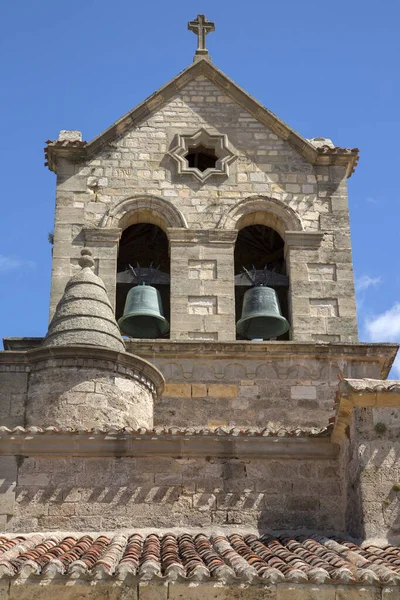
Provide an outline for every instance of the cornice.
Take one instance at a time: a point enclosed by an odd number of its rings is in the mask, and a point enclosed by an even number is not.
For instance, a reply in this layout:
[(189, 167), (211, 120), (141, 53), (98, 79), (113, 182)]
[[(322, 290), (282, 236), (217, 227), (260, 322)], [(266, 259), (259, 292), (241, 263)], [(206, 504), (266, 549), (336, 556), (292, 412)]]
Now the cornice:
[(81, 345), (79, 346), (57, 346), (41, 347), (31, 350), (26, 353), (26, 359), (29, 366), (35, 365), (35, 369), (41, 368), (45, 368), (49, 361), (54, 365), (54, 361), (61, 361), (62, 366), (66, 360), (66, 366), (83, 368), (86, 361), (89, 366), (94, 366), (98, 360), (101, 364), (101, 368), (105, 370), (108, 368), (114, 371), (120, 366), (133, 374), (135, 378), (148, 386), (154, 392), (161, 396), (164, 389), (165, 380), (163, 376), (155, 366), (146, 360), (133, 354), (124, 352), (120, 352), (105, 348), (94, 346)]
[(280, 359), (288, 356), (324, 360), (343, 360), (351, 362), (377, 362), (381, 364), (381, 375), (383, 380), (387, 377), (397, 353), (399, 345), (391, 343), (344, 343), (340, 342), (328, 343), (323, 342), (277, 341), (254, 342), (250, 341), (212, 342), (206, 342), (166, 340), (139, 340), (125, 339), (127, 351), (131, 351), (150, 360), (155, 357), (171, 358), (202, 357), (228, 359), (237, 358), (251, 360)]
[[(125, 339), (127, 354), (133, 354), (144, 358), (149, 361), (155, 358), (189, 358), (193, 357), (230, 359), (235, 358), (251, 360), (280, 359), (288, 356), (314, 359), (319, 360), (344, 360), (348, 362), (365, 362), (381, 364), (381, 376), (383, 381), (388, 375), (400, 345), (392, 343), (368, 343), (316, 342), (276, 341), (254, 342), (250, 341), (208, 342), (165, 340), (143, 340)], [(0, 368), (16, 369), (19, 364), (23, 370), (28, 365), (27, 352), (21, 350), (24, 346), (24, 339), (28, 349), (32, 349), (33, 344), (40, 345), (42, 338), (4, 338), (5, 351), (0, 351)], [(79, 351), (86, 355), (84, 348), (92, 348), (81, 346)], [(19, 349), (14, 352), (13, 348)], [(107, 352), (107, 348), (102, 351)]]
[(289, 430), (282, 429), (278, 431), (254, 429), (249, 431), (236, 429), (203, 430), (170, 428), (162, 428), (135, 430), (128, 428), (120, 430), (62, 430), (55, 427), (43, 429), (39, 427), (17, 427), (11, 430), (5, 427), (0, 427), (0, 455), (19, 455), (86, 456), (90, 457), (113, 456), (132, 456), (139, 457), (160, 456), (205, 457), (282, 458), (304, 458), (335, 459), (339, 451), (338, 446), (331, 443), (329, 436), (330, 428), (309, 430)]
[(117, 372), (119, 367), (126, 372), (131, 372), (139, 379), (159, 395), (163, 393), (165, 381), (163, 376), (156, 367), (145, 359), (128, 352), (119, 352), (109, 349), (100, 347), (80, 345), (81, 346), (67, 346), (39, 347), (25, 351), (0, 351), (0, 372), (30, 372), (33, 368), (38, 369), (50, 366), (67, 366), (81, 368), (87, 364), (92, 367), (99, 361), (103, 370), (110, 369)]

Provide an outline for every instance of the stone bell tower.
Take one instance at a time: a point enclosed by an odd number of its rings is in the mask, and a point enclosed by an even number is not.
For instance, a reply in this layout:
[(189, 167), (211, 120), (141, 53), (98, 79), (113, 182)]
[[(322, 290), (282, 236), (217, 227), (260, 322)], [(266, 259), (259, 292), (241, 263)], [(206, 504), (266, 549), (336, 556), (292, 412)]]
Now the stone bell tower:
[[(326, 138), (304, 139), (243, 91), (212, 64), (205, 45), (205, 37), (214, 26), (201, 20), (189, 23), (189, 28), (197, 33), (199, 46), (191, 66), (89, 143), (83, 142), (79, 132), (63, 131), (57, 140), (47, 145), (48, 167), (57, 173), (57, 189), (51, 306), (53, 312), (68, 279), (75, 272), (80, 247), (84, 244), (92, 250), (96, 260), (96, 272), (104, 281), (112, 303), (120, 318), (129, 281), (128, 265), (140, 259), (141, 266), (148, 267), (155, 253), (144, 251), (143, 246), (150, 246), (156, 231), (165, 240), (164, 265), (167, 284), (161, 283), (163, 302), (169, 306), (170, 339), (215, 342), (236, 341), (236, 321), (240, 318), (244, 290), (248, 282), (241, 274), (243, 265), (251, 269), (251, 260), (257, 260), (259, 270), (270, 263), (273, 267), (272, 287), (280, 287), (279, 296), (291, 328), (287, 340), (310, 342), (351, 342), (357, 340), (357, 331), (349, 225), (346, 178), (353, 173), (359, 151), (339, 148)], [(149, 231), (147, 237), (142, 230), (146, 223)], [(135, 246), (135, 234), (142, 246)], [(257, 245), (261, 251), (254, 257)]]
[[(216, 25), (201, 15), (187, 25), (199, 38), (193, 64), (88, 143), (78, 131), (64, 131), (46, 146), (47, 165), (57, 176), (50, 324), (44, 339), (8, 338), (0, 355), (0, 476), (0, 596), (5, 599), (63, 597), (161, 600), (199, 597), (284, 600), (394, 600), (398, 598), (400, 551), (399, 494), (400, 382), (386, 380), (397, 351), (397, 345), (358, 343), (346, 183), (356, 167), (359, 150), (338, 147), (328, 138), (304, 139), (212, 64), (205, 41)], [(272, 318), (285, 326), (261, 328), (261, 319)], [(255, 301), (266, 289), (274, 302)]]
[[(214, 30), (214, 24), (201, 15), (188, 26), (199, 37), (194, 63), (90, 142), (84, 142), (79, 131), (62, 131), (57, 140), (49, 142), (46, 151), (48, 166), (57, 176), (51, 303), (52, 315), (68, 280), (76, 272), (81, 245), (92, 250), (96, 273), (104, 283), (117, 320), (122, 318), (127, 293), (139, 282), (139, 271), (146, 277), (153, 268), (160, 266), (151, 283), (158, 290), (170, 330), (151, 340), (129, 333), (127, 349), (153, 362), (163, 372), (167, 383), (163, 398), (155, 408), (155, 423), (181, 425), (263, 425), (266, 420), (279, 424), (323, 426), (329, 417), (338, 376), (380, 377), (387, 372), (379, 357), (365, 364), (366, 347), (357, 344), (357, 328), (346, 181), (357, 165), (358, 149), (339, 148), (326, 138), (305, 139), (234, 83), (212, 63), (206, 47), (206, 35)], [(290, 327), (287, 333), (269, 340), (255, 330), (250, 341), (237, 326), (242, 316), (244, 295), (251, 285), (244, 268), (255, 282), (267, 281), (279, 300), (281, 314)], [(383, 352), (381, 347), (367, 352)], [(329, 356), (329, 366), (323, 362)]]

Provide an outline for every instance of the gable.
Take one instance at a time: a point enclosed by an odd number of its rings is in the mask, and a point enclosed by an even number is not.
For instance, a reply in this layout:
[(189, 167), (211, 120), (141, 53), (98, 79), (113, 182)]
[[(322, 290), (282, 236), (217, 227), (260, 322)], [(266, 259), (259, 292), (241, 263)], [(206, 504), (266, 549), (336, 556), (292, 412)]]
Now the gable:
[[(78, 148), (81, 155), (87, 158), (93, 157), (103, 147), (119, 138), (134, 126), (149, 118), (154, 112), (162, 107), (195, 81), (202, 77), (217, 89), (221, 91), (225, 97), (254, 117), (258, 122), (265, 126), (280, 139), (285, 141), (310, 163), (316, 165), (326, 165), (337, 164), (346, 165), (348, 177), (352, 172), (358, 159), (358, 149), (346, 149), (324, 146), (317, 147), (297, 133), (275, 115), (249, 95), (212, 64), (205, 60), (200, 60), (190, 66), (136, 107), (122, 117), (101, 134), (88, 143), (78, 142), (71, 142), (61, 145), (58, 141), (48, 143), (48, 148), (45, 150), (50, 169), (56, 170), (56, 154), (62, 148), (61, 153), (65, 153)], [(206, 95), (203, 101), (207, 102)]]
[[(263, 184), (262, 172), (272, 172), (278, 164), (283, 171), (312, 173), (312, 165), (291, 146), (288, 141), (282, 139), (269, 127), (259, 121), (245, 108), (204, 75), (200, 75), (188, 83), (168, 101), (164, 103), (139, 123), (133, 125), (112, 145), (118, 147), (122, 144), (148, 154), (148, 160), (158, 160), (165, 166), (168, 155), (174, 157), (175, 151), (180, 139), (188, 137), (195, 140), (200, 132), (226, 139), (226, 150), (231, 156), (233, 163), (239, 162), (249, 173), (254, 169), (260, 172), (256, 175), (252, 176), (253, 180)], [(242, 170), (236, 164), (236, 171)]]

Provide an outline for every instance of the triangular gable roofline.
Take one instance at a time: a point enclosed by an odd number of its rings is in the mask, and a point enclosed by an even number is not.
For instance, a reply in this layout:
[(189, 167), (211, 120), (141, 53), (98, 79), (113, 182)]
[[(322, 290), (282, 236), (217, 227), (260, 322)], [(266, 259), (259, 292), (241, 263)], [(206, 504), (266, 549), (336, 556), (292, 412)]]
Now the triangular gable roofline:
[(347, 177), (353, 172), (358, 160), (358, 149), (352, 149), (324, 146), (317, 148), (309, 141), (296, 132), (234, 82), (221, 71), (206, 59), (201, 59), (189, 66), (175, 77), (89, 142), (69, 142), (49, 141), (45, 152), (50, 170), (56, 171), (56, 155), (64, 156), (73, 152), (75, 159), (89, 159), (100, 151), (103, 147), (122, 135), (132, 127), (148, 117), (154, 110), (158, 109), (172, 98), (186, 85), (201, 75), (205, 76), (252, 115), (256, 119), (274, 132), (277, 136), (286, 141), (302, 156), (313, 165), (342, 165), (347, 166)]

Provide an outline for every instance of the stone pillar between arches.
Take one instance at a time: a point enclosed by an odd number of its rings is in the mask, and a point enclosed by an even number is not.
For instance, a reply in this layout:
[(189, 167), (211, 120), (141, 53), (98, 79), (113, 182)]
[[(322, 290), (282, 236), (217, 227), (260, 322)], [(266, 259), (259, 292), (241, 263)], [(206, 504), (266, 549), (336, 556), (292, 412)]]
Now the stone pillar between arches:
[(170, 244), (171, 278), (171, 339), (180, 340), (209, 341), (232, 341), (236, 340), (235, 327), (234, 259), (234, 246), (237, 235), (237, 230), (194, 230), (179, 228), (169, 228), (167, 232)]
[(357, 342), (357, 326), (352, 267), (350, 250), (336, 250), (331, 245), (331, 232), (312, 231), (285, 231), (285, 255), (290, 285), (289, 297), (290, 307), (291, 339), (295, 341), (326, 342)]
[(122, 231), (120, 228), (106, 228), (102, 229), (98, 228), (84, 228), (83, 231), (85, 246), (91, 249), (95, 262), (95, 267), (96, 273), (103, 281), (106, 287), (108, 297), (115, 312), (116, 294), (116, 275), (117, 269), (118, 247)]

